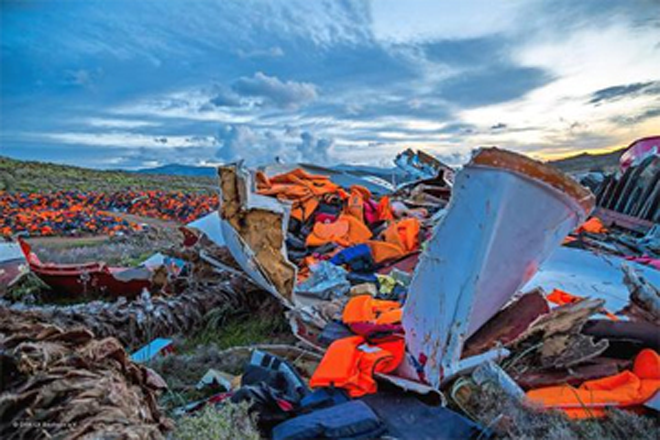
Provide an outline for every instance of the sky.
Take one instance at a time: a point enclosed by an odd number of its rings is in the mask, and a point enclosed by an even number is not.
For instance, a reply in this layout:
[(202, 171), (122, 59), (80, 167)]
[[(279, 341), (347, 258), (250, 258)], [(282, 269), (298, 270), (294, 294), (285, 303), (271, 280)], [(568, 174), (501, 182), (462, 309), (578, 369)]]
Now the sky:
[(494, 1), (370, 0), (0, 0), (0, 155), (90, 167), (135, 169), (166, 164), (206, 165), (242, 160), (252, 166), (279, 161), (330, 164), (346, 163), (391, 166), (395, 154), (407, 148), (423, 149), (453, 165), (465, 162), (474, 148), (495, 145), (547, 160), (582, 152), (603, 152), (625, 146), (637, 138), (660, 133), (660, 0), (564, 0)]

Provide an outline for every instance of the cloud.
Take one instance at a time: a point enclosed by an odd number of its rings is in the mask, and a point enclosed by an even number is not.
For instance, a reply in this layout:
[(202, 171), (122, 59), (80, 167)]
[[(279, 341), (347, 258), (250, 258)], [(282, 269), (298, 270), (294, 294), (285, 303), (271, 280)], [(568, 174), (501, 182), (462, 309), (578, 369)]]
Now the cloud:
[(160, 123), (151, 121), (108, 118), (88, 118), (82, 121), (91, 127), (106, 128), (137, 129), (138, 128), (152, 127), (160, 125)]
[(615, 100), (642, 95), (660, 95), (660, 81), (652, 81), (648, 82), (641, 82), (624, 85), (619, 85), (605, 88), (598, 90), (592, 94), (589, 103), (594, 104), (599, 104), (603, 102), (615, 101)]
[(111, 147), (119, 149), (130, 149), (146, 147), (155, 147), (169, 149), (176, 147), (191, 147), (202, 146), (209, 147), (215, 145), (215, 139), (208, 137), (190, 137), (178, 135), (166, 136), (152, 136), (141, 133), (122, 131), (100, 132), (81, 132), (76, 132), (22, 133), (21, 139), (28, 140), (46, 142), (56, 142), (64, 144), (83, 146), (89, 148)]
[(278, 46), (273, 46), (267, 49), (261, 49), (247, 50), (239, 49), (237, 52), (240, 58), (248, 59), (251, 58), (276, 58), (283, 57), (285, 54), (284, 50)]
[(463, 107), (483, 106), (511, 101), (521, 98), (530, 92), (547, 84), (553, 80), (553, 76), (545, 69), (530, 67), (522, 67), (507, 63), (502, 65), (489, 66), (474, 72), (466, 72), (448, 80), (441, 87), (439, 95), (448, 100)]
[(216, 138), (219, 146), (215, 156), (222, 161), (231, 162), (242, 160), (251, 165), (261, 165), (275, 162), (296, 163), (301, 162), (325, 165), (333, 161), (332, 152), (334, 141), (329, 138), (319, 138), (314, 134), (308, 131), (301, 131), (288, 126), (282, 130), (254, 129), (246, 125), (227, 125), (221, 127)]
[(196, 147), (178, 147), (167, 149), (148, 147), (142, 147), (119, 153), (115, 155), (116, 160), (112, 160), (113, 167), (118, 167), (126, 169), (135, 169), (160, 166), (174, 163), (182, 165), (199, 165), (204, 163), (208, 163), (208, 159), (212, 156), (214, 147), (208, 147), (198, 146)]
[(233, 90), (239, 94), (246, 97), (252, 97), (260, 99), (265, 103), (286, 109), (295, 109), (317, 99), (317, 91), (315, 86), (309, 83), (290, 81), (282, 81), (278, 78), (274, 76), (269, 76), (261, 72), (257, 72), (253, 77), (242, 77), (232, 85)]
[(218, 86), (215, 91), (215, 95), (209, 101), (209, 103), (216, 107), (240, 107), (242, 104), (240, 96), (232, 90), (225, 87)]
[(254, 156), (258, 157), (264, 152), (260, 137), (250, 127), (243, 125), (224, 126), (219, 130), (218, 137), (218, 141), (221, 145), (216, 153), (216, 157), (227, 162), (232, 162), (244, 159), (251, 160)]
[[(478, 145), (500, 145), (530, 152), (552, 152), (629, 142), (631, 136), (651, 135), (658, 116), (658, 99), (650, 93), (659, 82), (658, 1), (556, 0), (523, 2), (398, 0), (284, 1), (252, 0), (247, 15), (244, 2), (237, 0), (193, 2), (162, 0), (155, 2), (67, 2), (28, 2), (31, 6), (3, 8), (0, 101), (4, 130), (0, 135), (2, 154), (34, 159), (47, 158), (94, 166), (123, 166), (116, 159), (138, 148), (148, 148), (143, 154), (128, 157), (133, 165), (141, 160), (182, 161), (219, 158), (265, 164), (277, 157), (289, 162), (302, 160), (380, 163), (408, 146), (456, 159)], [(612, 136), (571, 143), (588, 131)]]
[(315, 163), (321, 165), (327, 165), (330, 159), (329, 154), (330, 150), (334, 144), (333, 140), (324, 138), (318, 139), (311, 133), (307, 132), (302, 132), (300, 136), (301, 142), (298, 147), (298, 150), (302, 161), (308, 163)]
[(69, 70), (65, 71), (64, 75), (65, 77), (64, 81), (65, 85), (78, 87), (87, 88), (93, 87), (98, 80), (99, 80), (103, 73), (102, 69), (98, 68), (94, 70), (85, 69)]
[(622, 126), (629, 126), (632, 124), (637, 124), (642, 123), (650, 119), (660, 118), (660, 106), (648, 108), (630, 115), (618, 115), (611, 118), (611, 121), (616, 124)]

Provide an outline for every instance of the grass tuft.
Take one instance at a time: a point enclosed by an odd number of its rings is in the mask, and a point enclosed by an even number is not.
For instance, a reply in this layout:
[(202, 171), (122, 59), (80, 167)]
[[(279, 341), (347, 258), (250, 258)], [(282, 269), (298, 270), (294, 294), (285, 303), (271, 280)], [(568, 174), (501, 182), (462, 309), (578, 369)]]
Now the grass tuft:
[(177, 427), (172, 436), (175, 440), (195, 440), (199, 439), (220, 440), (233, 440), (238, 439), (257, 440), (261, 438), (256, 426), (256, 422), (253, 416), (248, 413), (248, 404), (233, 404), (228, 402), (218, 407), (208, 406), (193, 415), (183, 417), (177, 421)]

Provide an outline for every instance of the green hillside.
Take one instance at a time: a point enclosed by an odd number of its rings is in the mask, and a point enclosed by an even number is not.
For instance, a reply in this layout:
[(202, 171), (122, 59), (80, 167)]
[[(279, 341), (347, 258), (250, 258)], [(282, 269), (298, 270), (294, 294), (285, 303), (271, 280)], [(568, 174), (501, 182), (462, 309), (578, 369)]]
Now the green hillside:
[(158, 190), (206, 192), (216, 191), (217, 185), (214, 178), (204, 177), (140, 174), (122, 171), (105, 171), (48, 163), (16, 160), (0, 156), (0, 191), (21, 192), (35, 192), (65, 190), (98, 191), (113, 192), (127, 189), (142, 190)]
[(594, 154), (584, 153), (549, 162), (551, 164), (563, 171), (569, 173), (581, 173), (593, 171), (614, 172), (617, 168), (619, 163), (619, 159), (625, 150), (625, 148), (602, 154)]

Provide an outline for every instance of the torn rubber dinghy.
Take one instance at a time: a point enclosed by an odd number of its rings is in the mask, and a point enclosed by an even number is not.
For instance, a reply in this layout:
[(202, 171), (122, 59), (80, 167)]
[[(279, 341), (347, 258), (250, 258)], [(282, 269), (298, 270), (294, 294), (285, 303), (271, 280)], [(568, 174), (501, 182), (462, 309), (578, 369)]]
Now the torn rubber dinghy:
[[(550, 167), (517, 154), (494, 148), (478, 150), (471, 162), (457, 174), (447, 215), (436, 226), (416, 269), (404, 308), (407, 358), (397, 374), (436, 387), (465, 367), (493, 357), (493, 352), (461, 361), (462, 343), (495, 314), (536, 272), (539, 266), (570, 231), (582, 223), (593, 208), (593, 195), (568, 177)], [(288, 203), (256, 194), (251, 174), (237, 165), (219, 167), (221, 192), (220, 213), (222, 231), (229, 250), (237, 261), (256, 283), (277, 296), (291, 309), (299, 306), (294, 293), (297, 268), (287, 258), (285, 239), (291, 207)]]

